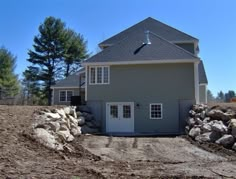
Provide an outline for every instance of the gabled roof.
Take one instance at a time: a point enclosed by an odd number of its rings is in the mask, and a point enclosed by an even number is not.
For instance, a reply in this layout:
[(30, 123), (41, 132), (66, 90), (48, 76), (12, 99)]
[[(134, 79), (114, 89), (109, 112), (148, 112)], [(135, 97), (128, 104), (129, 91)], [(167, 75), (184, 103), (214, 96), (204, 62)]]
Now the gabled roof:
[(160, 36), (168, 41), (175, 42), (191, 42), (198, 41), (198, 39), (187, 34), (178, 30), (163, 23), (150, 17), (148, 17), (148, 18), (140, 22), (121, 32), (102, 42), (98, 45), (101, 47), (104, 45), (112, 45), (122, 40), (131, 34), (135, 32), (143, 32), (147, 30), (151, 31), (159, 36)]
[(204, 67), (203, 61), (201, 60), (198, 67), (199, 69), (199, 83), (202, 84), (208, 84), (208, 82)]
[(132, 62), (143, 61), (172, 60), (187, 60), (192, 61), (200, 59), (193, 54), (174, 44), (151, 32), (149, 34), (149, 38), (152, 44), (144, 44), (146, 37), (144, 31), (138, 31), (133, 31), (133, 33), (128, 35), (126, 38), (112, 46), (104, 49), (104, 50), (88, 59), (83, 63), (106, 62)]

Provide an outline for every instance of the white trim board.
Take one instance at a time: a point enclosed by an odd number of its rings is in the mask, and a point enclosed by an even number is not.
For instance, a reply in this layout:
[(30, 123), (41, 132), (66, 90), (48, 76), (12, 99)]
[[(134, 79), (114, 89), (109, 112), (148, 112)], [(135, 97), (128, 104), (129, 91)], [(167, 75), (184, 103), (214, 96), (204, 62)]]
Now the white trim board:
[(200, 62), (200, 58), (196, 58), (194, 59), (187, 59), (171, 60), (148, 60), (132, 61), (124, 61), (108, 62), (87, 62), (86, 64), (86, 61), (81, 65), (85, 66), (97, 66), (102, 65), (100, 66), (111, 65), (126, 65), (143, 64), (157, 64), (174, 63), (193, 63)]
[(71, 88), (75, 89), (86, 88), (84, 87), (77, 87), (79, 86), (75, 87), (69, 86), (71, 87), (51, 87), (51, 89), (73, 89)]

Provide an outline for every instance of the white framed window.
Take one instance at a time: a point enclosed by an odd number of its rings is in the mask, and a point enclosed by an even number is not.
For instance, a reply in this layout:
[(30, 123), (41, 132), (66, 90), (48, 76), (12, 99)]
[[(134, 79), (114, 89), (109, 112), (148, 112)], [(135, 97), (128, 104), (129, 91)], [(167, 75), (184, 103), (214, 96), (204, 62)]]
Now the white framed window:
[(62, 90), (60, 91), (59, 92), (59, 101), (62, 102), (70, 102), (71, 100), (71, 96), (73, 96), (73, 90)]
[(89, 68), (89, 77), (90, 75), (89, 83), (92, 84), (109, 84), (109, 66), (93, 66)]
[(162, 119), (163, 115), (163, 111), (162, 107), (163, 107), (161, 103), (151, 103), (150, 106), (150, 119)]

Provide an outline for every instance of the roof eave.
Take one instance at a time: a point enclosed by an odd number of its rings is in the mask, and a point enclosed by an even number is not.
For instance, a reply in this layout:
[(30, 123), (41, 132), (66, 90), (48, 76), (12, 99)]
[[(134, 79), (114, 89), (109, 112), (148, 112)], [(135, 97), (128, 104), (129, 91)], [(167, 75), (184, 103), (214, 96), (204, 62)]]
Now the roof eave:
[(199, 64), (200, 60), (199, 58), (194, 58), (196, 59), (181, 59), (177, 60), (175, 59), (165, 60), (167, 59), (163, 60), (150, 60), (134, 61), (122, 61), (124, 62), (119, 61), (111, 62), (112, 61), (108, 62), (85, 62), (81, 65), (83, 66), (87, 66), (92, 65), (96, 66), (97, 65), (126, 65), (143, 64), (156, 64), (173, 63), (194, 63), (198, 62)]

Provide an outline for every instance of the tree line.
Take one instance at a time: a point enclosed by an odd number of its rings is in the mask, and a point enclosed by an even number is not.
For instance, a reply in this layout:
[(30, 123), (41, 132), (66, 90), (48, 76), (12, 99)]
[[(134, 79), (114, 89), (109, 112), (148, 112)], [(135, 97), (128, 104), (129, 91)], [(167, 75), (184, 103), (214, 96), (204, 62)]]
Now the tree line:
[(6, 96), (14, 96), (21, 92), (21, 96), (32, 104), (44, 104), (51, 105), (52, 92), (51, 91), (51, 86), (55, 85), (56, 81), (64, 78), (76, 72), (81, 66), (81, 62), (89, 56), (87, 49), (87, 44), (82, 35), (67, 27), (66, 25), (61, 19), (53, 17), (47, 17), (42, 24), (40, 24), (38, 29), (39, 33), (34, 37), (32, 49), (28, 50), (28, 59), (26, 59), (30, 64), (23, 73), (23, 78), (20, 82), (14, 73), (14, 69), (16, 61), (16, 57), (11, 54), (4, 46), (0, 50), (0, 99)]
[(208, 102), (230, 102), (230, 100), (234, 97), (236, 97), (236, 95), (235, 91), (231, 90), (229, 90), (229, 91), (225, 93), (222, 91), (218, 92), (216, 97), (214, 96), (213, 95), (211, 91), (209, 89), (207, 92), (207, 96)]

